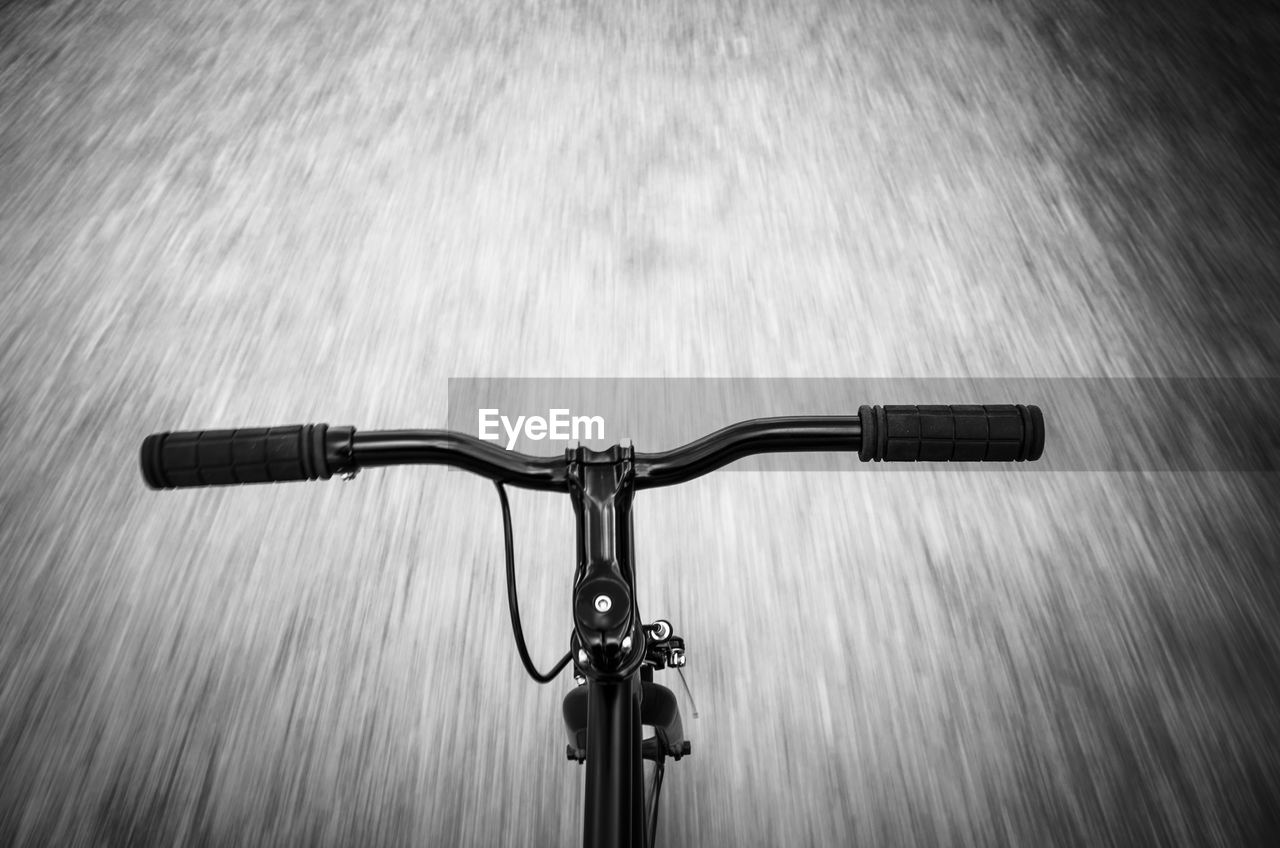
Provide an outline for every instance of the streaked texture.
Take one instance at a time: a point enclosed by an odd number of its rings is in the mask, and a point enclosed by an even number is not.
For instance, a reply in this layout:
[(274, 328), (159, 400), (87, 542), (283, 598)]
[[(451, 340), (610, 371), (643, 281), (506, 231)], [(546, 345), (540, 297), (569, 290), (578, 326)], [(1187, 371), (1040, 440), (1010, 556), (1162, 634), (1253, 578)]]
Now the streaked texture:
[[(523, 677), (505, 618), (498, 505), (489, 483), (434, 468), (368, 472), (355, 482), (164, 493), (143, 488), (136, 450), (150, 431), (326, 421), (369, 429), (442, 425), (448, 377), (724, 377), (1277, 376), (1277, 85), (1263, 71), (1277, 51), (1280, 19), (1266, 7), (995, 0), (494, 2), (27, 2), (0, 6), (0, 844), (27, 845), (573, 845), (580, 835), (582, 771), (566, 760), (558, 705), (569, 679), (540, 688)], [(820, 474), (726, 473), (637, 499), (642, 612), (671, 619), (689, 644), (688, 676), (702, 718), (684, 717), (694, 755), (668, 769), (660, 837), (663, 845), (1273, 845), (1280, 841), (1280, 632), (1274, 473)], [(513, 493), (525, 629), (544, 668), (560, 653), (568, 628), (573, 519), (567, 499)]]

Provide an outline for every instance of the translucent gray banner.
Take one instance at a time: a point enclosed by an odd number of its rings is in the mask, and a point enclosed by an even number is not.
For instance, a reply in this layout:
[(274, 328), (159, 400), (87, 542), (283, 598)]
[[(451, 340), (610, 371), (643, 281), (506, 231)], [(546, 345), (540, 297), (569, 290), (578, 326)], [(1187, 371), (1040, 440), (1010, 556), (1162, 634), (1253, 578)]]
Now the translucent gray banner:
[[(663, 379), (472, 378), (449, 380), (448, 428), (488, 439), (505, 448), (536, 455), (558, 455), (575, 440), (597, 449), (630, 438), (639, 453), (673, 449), (743, 419), (791, 415), (856, 415), (861, 404), (1035, 404), (1044, 412), (1046, 435), (1043, 459), (1034, 463), (874, 463), (876, 470), (1007, 470), (1014, 473), (1046, 471), (1228, 471), (1275, 472), (1280, 466), (1280, 379), (1270, 378), (732, 379)], [(855, 454), (783, 454), (740, 460), (725, 470), (781, 470), (840, 471), (871, 467)]]

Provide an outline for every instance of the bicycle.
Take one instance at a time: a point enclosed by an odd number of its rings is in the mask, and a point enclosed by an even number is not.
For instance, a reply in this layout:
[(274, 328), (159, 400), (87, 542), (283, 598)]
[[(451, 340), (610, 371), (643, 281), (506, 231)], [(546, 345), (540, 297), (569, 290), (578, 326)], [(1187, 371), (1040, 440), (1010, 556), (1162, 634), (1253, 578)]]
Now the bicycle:
[[(509, 451), (466, 434), (443, 430), (358, 431), (321, 424), (267, 428), (156, 433), (143, 439), (140, 458), (144, 480), (154, 489), (342, 478), (352, 480), (361, 468), (411, 464), (448, 464), (489, 478), (497, 488), (503, 515), (508, 602), (514, 637), (523, 668), (539, 683), (550, 683), (572, 662), (577, 685), (562, 702), (570, 759), (586, 766), (583, 844), (589, 848), (651, 848), (655, 843), (659, 799), (667, 757), (677, 761), (691, 753), (674, 693), (653, 680), (653, 671), (684, 667), (684, 642), (665, 619), (643, 625), (636, 603), (631, 509), (635, 491), (683, 483), (750, 455), (782, 452), (857, 451), (861, 461), (1018, 462), (1039, 460), (1044, 449), (1044, 419), (1039, 407), (1018, 405), (861, 406), (857, 416), (807, 416), (755, 419), (735, 424), (665, 453), (637, 453), (629, 443), (600, 450), (571, 446), (562, 457), (538, 457)], [(576, 516), (577, 558), (573, 594), (574, 623), (568, 651), (547, 674), (534, 668), (522, 631), (514, 575), (514, 547), (509, 503), (504, 486), (508, 486), (570, 494)], [(652, 787), (645, 792), (644, 760), (656, 763)], [(654, 727), (654, 736), (644, 739), (643, 726)]]

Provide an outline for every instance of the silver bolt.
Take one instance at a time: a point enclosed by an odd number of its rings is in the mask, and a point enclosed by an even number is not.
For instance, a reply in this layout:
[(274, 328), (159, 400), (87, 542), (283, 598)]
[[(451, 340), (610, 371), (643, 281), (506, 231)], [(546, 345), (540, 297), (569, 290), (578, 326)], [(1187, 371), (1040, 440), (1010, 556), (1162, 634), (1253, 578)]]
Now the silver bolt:
[(630, 650), (632, 645), (632, 639), (630, 635), (628, 635), (623, 638), (621, 643), (621, 647), (624, 652)]
[(612, 606), (612, 600), (608, 595), (600, 594), (594, 600), (594, 606), (597, 611), (603, 613), (608, 612)]
[(664, 620), (659, 620), (650, 625), (654, 639), (658, 641), (664, 641), (672, 634), (672, 628), (670, 623)]
[(585, 685), (586, 681), (586, 677), (578, 673), (575, 673), (574, 676), (575, 683), (579, 686)]
[(670, 660), (672, 666), (677, 667), (683, 667), (685, 664), (685, 658), (683, 650), (677, 649), (672, 649)]
[(578, 653), (577, 658), (579, 665), (584, 666), (588, 665), (588, 655), (584, 649), (580, 649)]

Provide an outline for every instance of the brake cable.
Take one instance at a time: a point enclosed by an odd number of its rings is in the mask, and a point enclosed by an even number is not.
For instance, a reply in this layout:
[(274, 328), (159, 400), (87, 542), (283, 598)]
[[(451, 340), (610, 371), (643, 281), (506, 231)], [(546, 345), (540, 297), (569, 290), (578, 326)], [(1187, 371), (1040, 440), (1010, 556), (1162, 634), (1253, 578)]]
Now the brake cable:
[(513, 533), (509, 502), (502, 481), (494, 480), (501, 503), (504, 527), (505, 555), (508, 605), (518, 653), (526, 671), (536, 682), (544, 684), (553, 681), (572, 659), (572, 652), (567, 652), (548, 674), (540, 674), (534, 666), (526, 645), (519, 614), (517, 591), (515, 579)]

